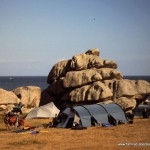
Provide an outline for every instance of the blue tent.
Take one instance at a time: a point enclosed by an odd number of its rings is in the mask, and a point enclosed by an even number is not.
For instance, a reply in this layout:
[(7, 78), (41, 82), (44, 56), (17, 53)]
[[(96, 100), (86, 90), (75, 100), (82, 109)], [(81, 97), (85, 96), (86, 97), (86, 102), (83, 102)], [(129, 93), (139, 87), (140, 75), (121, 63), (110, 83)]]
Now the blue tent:
[(67, 107), (64, 111), (60, 112), (58, 116), (58, 120), (59, 120), (56, 126), (57, 127), (67, 128), (71, 128), (77, 125), (78, 126), (83, 127), (87, 127), (101, 125), (116, 125), (119, 123), (127, 123), (127, 119), (124, 112), (121, 107), (118, 104), (112, 103), (108, 104), (99, 104), (87, 105), (83, 105), (71, 107)]

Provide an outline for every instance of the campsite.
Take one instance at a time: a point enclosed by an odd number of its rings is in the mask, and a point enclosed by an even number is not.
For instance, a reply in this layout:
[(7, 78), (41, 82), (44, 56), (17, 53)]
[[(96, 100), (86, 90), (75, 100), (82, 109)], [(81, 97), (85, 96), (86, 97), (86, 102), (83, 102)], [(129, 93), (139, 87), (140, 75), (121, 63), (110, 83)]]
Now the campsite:
[[(118, 65), (115, 61), (106, 60), (99, 57), (100, 51), (97, 49), (89, 49), (83, 54), (74, 55), (71, 60), (62, 60), (55, 64), (50, 71), (47, 79), (48, 87), (42, 91), (41, 87), (29, 86), (19, 87), (11, 91), (0, 89), (0, 110), (0, 150), (10, 149), (31, 150), (37, 149), (48, 150), (98, 150), (141, 149), (149, 149), (150, 147), (149, 135), (150, 131), (149, 127), (150, 121), (149, 116), (150, 109), (143, 106), (150, 94), (150, 86), (149, 82), (142, 80), (134, 80), (124, 79), (122, 74), (120, 71), (116, 70)], [(142, 107), (136, 112), (142, 114), (142, 116), (135, 116), (135, 110), (141, 103)]]
[(1, 150), (10, 149), (21, 149), (19, 150), (25, 149), (29, 150), (40, 149), (45, 150), (50, 149), (67, 150), (71, 149), (73, 150), (82, 149), (105, 150), (106, 148), (111, 150), (118, 149), (123, 149), (128, 150), (129, 148), (132, 149), (149, 149), (150, 144), (149, 142), (149, 138), (150, 128), (149, 130), (150, 119), (136, 118), (134, 119), (134, 123), (132, 124), (123, 124), (115, 126), (107, 127), (103, 127), (97, 126), (93, 127), (89, 127), (85, 129), (79, 130), (74, 130), (70, 128), (56, 128), (52, 127), (48, 128), (43, 128), (42, 125), (50, 122), (52, 118), (46, 119), (29, 119), (25, 120), (25, 126), (38, 127), (34, 129), (40, 132), (37, 134), (30, 134), (29, 132), (25, 133), (16, 133), (6, 130), (6, 128), (3, 122), (3, 112), (0, 112), (0, 144), (1, 142), (0, 147)]

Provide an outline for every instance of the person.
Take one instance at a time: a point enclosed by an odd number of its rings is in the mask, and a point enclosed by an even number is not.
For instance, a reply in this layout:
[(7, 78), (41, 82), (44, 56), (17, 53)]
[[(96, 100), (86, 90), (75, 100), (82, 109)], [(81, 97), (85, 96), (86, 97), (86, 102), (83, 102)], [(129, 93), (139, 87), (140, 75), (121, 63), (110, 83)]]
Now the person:
[(22, 114), (22, 110), (20, 109), (25, 105), (20, 102), (17, 106), (13, 108), (12, 112), (16, 113), (19, 114), (17, 113)]
[(142, 113), (143, 118), (149, 118), (148, 112), (149, 111), (145, 108)]

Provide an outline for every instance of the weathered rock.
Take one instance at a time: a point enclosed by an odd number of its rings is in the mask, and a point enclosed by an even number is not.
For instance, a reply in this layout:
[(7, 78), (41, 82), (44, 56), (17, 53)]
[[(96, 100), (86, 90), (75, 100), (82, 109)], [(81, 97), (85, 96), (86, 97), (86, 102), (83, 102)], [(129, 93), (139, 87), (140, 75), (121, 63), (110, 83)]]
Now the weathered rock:
[(147, 87), (147, 95), (148, 93), (147, 98), (149, 94), (150, 97), (150, 82), (149, 85), (147, 85), (146, 89)]
[(99, 49), (97, 48), (93, 48), (95, 49), (90, 49), (84, 54), (90, 55), (94, 55), (99, 56), (100, 54)]
[(135, 81), (135, 86), (138, 94), (144, 95), (145, 94), (150, 94), (150, 83), (146, 81), (142, 80), (139, 80)]
[(65, 88), (72, 87), (77, 87), (89, 84), (90, 83), (102, 80), (102, 78), (100, 74), (95, 70), (97, 69), (86, 69), (88, 70), (77, 71), (73, 71), (67, 72), (67, 73), (63, 81), (63, 85)]
[(106, 99), (104, 101), (96, 103), (99, 104), (107, 104), (114, 103), (112, 100)]
[(21, 110), (23, 114), (27, 114), (32, 110), (35, 108), (29, 108), (23, 107)]
[(83, 70), (93, 68), (101, 68), (103, 65), (103, 61), (100, 57), (92, 55), (80, 54), (81, 55), (77, 55), (73, 56), (71, 63), (71, 68), (75, 70)]
[(55, 100), (53, 95), (49, 90), (48, 88), (46, 89), (43, 91), (42, 91), (41, 95), (40, 106), (44, 105), (50, 102), (55, 102)]
[(111, 79), (113, 80), (104, 80), (103, 82), (111, 91), (112, 93), (116, 92), (114, 91), (115, 89), (115, 85), (116, 79)]
[(8, 107), (6, 105), (0, 105), (0, 110), (4, 110)]
[(132, 110), (136, 107), (136, 103), (137, 104), (135, 99), (133, 98), (128, 99), (127, 97), (121, 97), (119, 98), (114, 100), (115, 103), (119, 104), (122, 108), (122, 109), (126, 111), (131, 110)]
[(0, 104), (7, 104), (5, 105), (10, 104), (18, 104), (20, 100), (18, 98), (12, 91), (7, 91), (3, 89), (0, 88)]
[(116, 62), (114, 61), (104, 60), (103, 63), (103, 67), (106, 68), (110, 68), (117, 69), (117, 65), (118, 66)]
[(90, 49), (84, 54), (77, 55), (73, 56), (71, 60), (65, 60), (57, 63), (52, 69), (49, 74), (47, 82), (51, 84), (42, 94), (42, 98), (41, 103), (53, 101), (58, 107), (70, 105), (84, 104), (105, 103), (111, 103), (112, 101), (117, 103), (126, 111), (131, 111), (139, 104), (145, 100), (148, 95), (150, 95), (150, 86), (149, 82), (144, 81), (140, 80), (134, 81), (136, 80), (131, 80), (123, 79), (123, 76), (120, 71), (116, 70), (119, 65), (114, 61), (101, 59), (99, 56), (100, 52), (97, 48), (95, 49)]
[(122, 79), (122, 74), (118, 71), (114, 69), (110, 68), (106, 68), (96, 69), (92, 68), (94, 69), (90, 69), (78, 71), (73, 71), (67, 72), (67, 73), (63, 81), (63, 86), (67, 88), (70, 87), (76, 87), (86, 85), (90, 83), (103, 80), (114, 79)]
[(125, 79), (123, 80), (119, 80), (115, 82), (115, 87), (114, 85), (115, 91), (114, 89), (115, 93), (115, 97), (117, 98), (122, 97), (126, 97), (135, 96), (141, 94), (139, 95), (148, 94), (150, 93), (147, 93), (147, 87), (149, 87), (149, 83), (147, 81), (139, 80), (135, 81), (137, 80), (131, 80)]
[(134, 96), (138, 99), (139, 96), (139, 99), (145, 95), (149, 95), (150, 93), (149, 94), (149, 89), (150, 85), (149, 82), (142, 80), (134, 80), (123, 79), (119, 80), (105, 80), (104, 83), (105, 84), (112, 90), (116, 98), (121, 97), (130, 97)]
[(7, 104), (9, 105), (6, 105), (5, 113), (7, 114), (8, 112), (12, 111), (15, 106), (16, 105), (11, 104)]
[(117, 70), (112, 68), (100, 68), (102, 69), (97, 69), (97, 71), (100, 75), (101, 74), (103, 80), (117, 79), (118, 79), (118, 80), (123, 78), (122, 74), (120, 74), (122, 73)]
[(70, 70), (69, 67), (70, 69), (70, 60), (63, 60), (59, 62), (54, 65), (50, 72), (48, 76), (47, 83), (52, 84), (52, 83), (60, 78), (65, 76), (66, 72)]
[(60, 94), (66, 92), (67, 90), (68, 89), (64, 88), (63, 83), (64, 78), (60, 78), (60, 79), (52, 83), (51, 86), (50, 85), (47, 89), (47, 92), (54, 94)]
[(94, 82), (91, 86), (88, 92), (87, 93), (87, 97), (86, 98), (90, 100), (102, 100), (110, 98), (114, 95), (113, 94), (109, 88), (104, 84), (102, 82), (98, 81), (99, 82)]
[(101, 82), (99, 80), (98, 82), (94, 82), (94, 83), (90, 85), (86, 85), (79, 88), (77, 88), (73, 90), (72, 91), (65, 94), (62, 98), (62, 100), (69, 100), (75, 102), (90, 101), (103, 101), (105, 99), (112, 97), (113, 95), (110, 89)]
[(67, 100), (74, 102), (78, 102), (85, 101), (86, 96), (86, 92), (87, 92), (90, 86), (91, 85), (86, 85), (84, 86), (83, 86), (79, 88), (77, 88), (69, 92), (68, 92), (61, 97), (61, 100), (64, 101), (69, 101)]
[(19, 87), (13, 90), (14, 93), (20, 100), (24, 105), (24, 106), (29, 108), (32, 107), (38, 107), (39, 105), (40, 100), (41, 96), (41, 89), (40, 87), (30, 86), (27, 86), (23, 87)]

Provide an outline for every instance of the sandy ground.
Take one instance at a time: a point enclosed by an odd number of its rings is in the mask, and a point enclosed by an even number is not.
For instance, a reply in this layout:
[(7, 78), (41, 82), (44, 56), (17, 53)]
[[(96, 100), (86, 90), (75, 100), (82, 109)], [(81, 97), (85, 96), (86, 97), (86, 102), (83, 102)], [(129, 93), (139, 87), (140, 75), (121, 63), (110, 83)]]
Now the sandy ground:
[[(16, 150), (16, 149), (23, 150), (34, 150), (38, 149), (45, 150), (128, 150), (137, 149), (142, 150), (146, 149), (146, 150), (150, 149), (150, 119), (140, 119), (136, 118), (134, 121), (134, 124), (128, 124), (111, 127), (92, 127), (82, 130), (77, 130), (57, 128), (36, 128), (41, 132), (37, 134), (24, 133), (22, 134), (14, 133), (10, 131), (6, 130), (5, 126), (3, 122), (2, 117), (0, 117), (0, 150), (7, 150), (11, 149)], [(25, 125), (35, 126), (39, 126), (45, 123), (47, 123), (50, 121), (47, 119), (35, 119), (31, 120), (25, 121)]]

